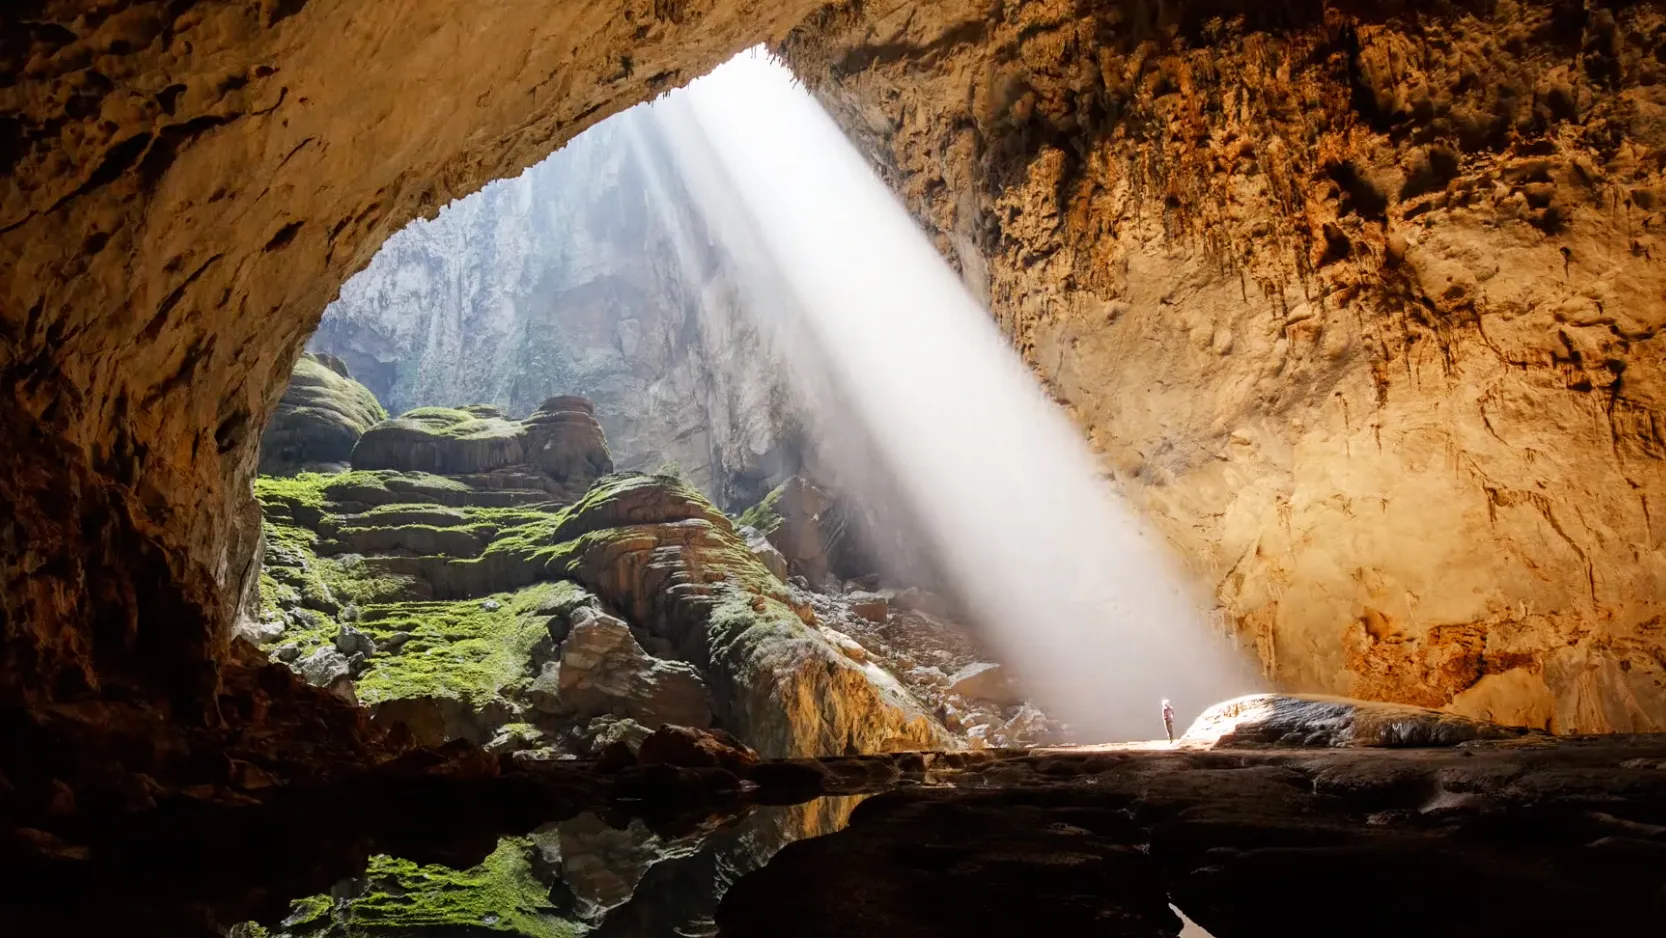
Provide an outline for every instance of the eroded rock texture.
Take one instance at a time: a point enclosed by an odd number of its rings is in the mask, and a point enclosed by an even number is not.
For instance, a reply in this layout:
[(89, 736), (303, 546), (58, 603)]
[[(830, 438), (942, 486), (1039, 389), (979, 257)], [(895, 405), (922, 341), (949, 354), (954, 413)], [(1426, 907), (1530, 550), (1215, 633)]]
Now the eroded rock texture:
[(346, 467), (362, 434), (388, 415), (378, 400), (364, 385), (353, 379), (343, 362), (331, 356), (303, 353), (291, 376), (290, 383), (266, 427), (261, 443), (260, 468), (263, 473), (281, 473), (312, 469), (332, 470)]
[(250, 637), (312, 684), (371, 709), (377, 721), (429, 746), (457, 739), (533, 758), (595, 754), (616, 742), (628, 744), (667, 724), (724, 727), (767, 755), (785, 757), (928, 748), (949, 744), (949, 735), (893, 677), (851, 659), (821, 628), (807, 600), (763, 567), (725, 516), (689, 487), (669, 476), (613, 474), (604, 436), (584, 399), (558, 396), (522, 422), (508, 419), (490, 405), (418, 409), (370, 428), (352, 451), (353, 471), (259, 478), (257, 488), (266, 521), (264, 565)]
[(1296, 688), (1407, 702), (1565, 732), (1666, 728), (1666, 270), (1660, 266), (1666, 16), (1653, 4), (1512, 1), (1499, 3), (955, 3), (875, 3), (813, 20), (785, 45), (790, 63), (864, 147), (1059, 400), (1066, 403), (1125, 489), (1193, 559), (1273, 680)]
[(388, 16), (347, 1), (197, 3), (52, 1), (8, 6), (0, 24), (0, 267), (8, 271), (0, 295), (0, 426), (13, 454), (0, 470), (6, 525), (0, 541), (4, 652), (0, 660), (0, 697), (8, 708), (128, 686), (127, 698), (168, 699), (186, 720), (212, 710), (218, 662), (226, 657), (235, 610), (252, 580), (260, 514), (249, 492), (261, 427), (276, 404), (301, 344), (341, 282), (409, 219), (530, 164), (605, 115), (687, 80), (752, 43), (779, 37), (816, 3), (646, 2), (601, 6), (564, 2), (416, 6)]

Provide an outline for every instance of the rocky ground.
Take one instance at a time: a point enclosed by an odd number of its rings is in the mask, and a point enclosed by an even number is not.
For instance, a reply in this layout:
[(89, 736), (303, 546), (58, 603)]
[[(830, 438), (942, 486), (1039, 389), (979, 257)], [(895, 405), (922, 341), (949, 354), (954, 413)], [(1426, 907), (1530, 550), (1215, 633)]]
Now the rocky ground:
[(465, 744), (415, 751), (359, 779), (269, 789), (235, 803), (178, 797), (73, 839), (38, 830), (8, 831), (0, 857), (10, 888), (0, 918), (8, 932), (193, 936), (233, 932), (240, 936), (486, 932), (536, 936), (598, 934), (842, 935), (1179, 934), (1172, 903), (1218, 938), (1281, 934), (1407, 935), (1634, 933), (1666, 912), (1660, 864), (1666, 845), (1666, 740), (1658, 736), (1552, 737), (1422, 710), (1324, 698), (1262, 697), (1216, 708), (1176, 747), (1068, 748), (767, 760), (717, 736), (672, 726), (604, 759), (561, 762), (491, 759)]

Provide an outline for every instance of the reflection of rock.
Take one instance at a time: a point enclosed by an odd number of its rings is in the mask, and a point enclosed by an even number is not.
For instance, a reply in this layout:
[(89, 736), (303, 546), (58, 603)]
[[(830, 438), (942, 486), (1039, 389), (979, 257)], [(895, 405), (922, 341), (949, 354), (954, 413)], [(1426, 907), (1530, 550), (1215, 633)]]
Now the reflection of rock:
[(1424, 746), (1449, 746), (1472, 740), (1517, 737), (1531, 732), (1420, 707), (1310, 695), (1261, 694), (1243, 697), (1215, 705), (1200, 715), (1186, 732), (1181, 742), (1212, 744), (1215, 748), (1249, 746), (1387, 747)]
[(558, 824), (553, 832), (536, 835), (541, 840), (553, 835), (559, 844), (560, 876), (575, 897), (575, 913), (583, 920), (594, 921), (629, 900), (645, 872), (668, 853), (688, 852), (699, 844), (669, 846), (637, 821), (622, 829), (611, 827), (592, 814), (584, 814)]
[(612, 714), (627, 717), (651, 727), (666, 723), (703, 727), (711, 724), (711, 711), (704, 682), (691, 664), (652, 657), (641, 648), (625, 623), (611, 616), (594, 614), (573, 626), (561, 647), (557, 695), (560, 705), (582, 717)]
[(1023, 702), (1024, 695), (1002, 665), (987, 662), (969, 665), (951, 676), (948, 691), (971, 700), (985, 701), (1004, 706), (1016, 705)]

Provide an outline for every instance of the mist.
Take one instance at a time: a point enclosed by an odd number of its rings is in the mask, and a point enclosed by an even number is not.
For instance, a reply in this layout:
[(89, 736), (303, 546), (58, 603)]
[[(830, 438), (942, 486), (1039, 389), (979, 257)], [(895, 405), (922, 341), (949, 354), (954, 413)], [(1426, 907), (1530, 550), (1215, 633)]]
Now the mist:
[(1083, 740), (1149, 739), (1161, 734), (1160, 701), (1172, 699), (1182, 726), (1209, 704), (1259, 688), (1243, 653), (1211, 623), (1207, 602), (1163, 539), (1103, 480), (1078, 431), (1050, 400), (983, 309), (828, 115), (780, 64), (754, 49), (643, 110), (667, 140), (711, 236), (738, 269), (749, 303), (791, 379), (841, 487), (908, 519), (954, 590), (984, 630), (983, 638), (1017, 674), (1036, 701), (1070, 723)]

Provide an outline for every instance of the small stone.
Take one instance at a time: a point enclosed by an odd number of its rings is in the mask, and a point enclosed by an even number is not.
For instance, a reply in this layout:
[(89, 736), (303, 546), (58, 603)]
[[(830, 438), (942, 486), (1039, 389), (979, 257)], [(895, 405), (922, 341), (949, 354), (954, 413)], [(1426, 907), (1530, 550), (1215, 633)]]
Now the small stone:
[(1011, 681), (1001, 665), (987, 662), (970, 665), (962, 669), (951, 678), (948, 691), (968, 699), (985, 701), (1002, 706), (1015, 705), (1023, 702), (1024, 698), (1021, 692)]
[(298, 668), (300, 674), (307, 683), (320, 687), (328, 687), (338, 680), (349, 678), (350, 669), (347, 658), (334, 648), (322, 647), (299, 661)]
[(488, 599), (481, 602), (480, 607), (484, 610), (490, 612), (496, 611), (502, 608), (502, 604), (495, 600)]
[(360, 655), (367, 657), (374, 655), (376, 651), (376, 646), (373, 640), (352, 626), (341, 625), (334, 641), (334, 645), (337, 651), (346, 656)]
[(279, 661), (287, 663), (293, 662), (299, 658), (301, 653), (301, 647), (292, 641), (278, 647), (274, 653), (274, 658)]
[(884, 622), (890, 616), (890, 603), (884, 596), (871, 592), (861, 591), (851, 593), (846, 597), (849, 602), (852, 612), (864, 619), (875, 622)]
[(413, 637), (412, 633), (404, 631), (398, 631), (384, 637), (378, 647), (390, 653), (396, 653)]
[(867, 650), (859, 643), (849, 636), (841, 632), (830, 629), (824, 629), (823, 634), (847, 657), (856, 662), (864, 662), (868, 660)]

